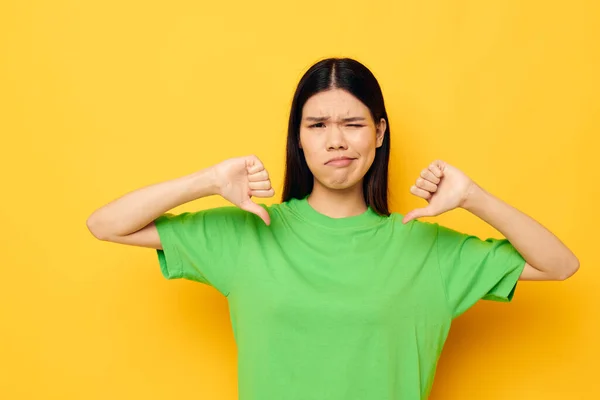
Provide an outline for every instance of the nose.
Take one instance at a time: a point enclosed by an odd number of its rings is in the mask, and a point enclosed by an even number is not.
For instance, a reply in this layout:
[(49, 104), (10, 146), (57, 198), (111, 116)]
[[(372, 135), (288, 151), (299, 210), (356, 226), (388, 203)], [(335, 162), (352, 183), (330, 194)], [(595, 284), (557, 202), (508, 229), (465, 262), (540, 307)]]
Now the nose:
[(342, 149), (343, 150), (347, 149), (347, 144), (344, 135), (343, 131), (334, 123), (331, 128), (327, 134), (327, 139), (326, 146), (328, 151), (333, 150), (338, 150)]

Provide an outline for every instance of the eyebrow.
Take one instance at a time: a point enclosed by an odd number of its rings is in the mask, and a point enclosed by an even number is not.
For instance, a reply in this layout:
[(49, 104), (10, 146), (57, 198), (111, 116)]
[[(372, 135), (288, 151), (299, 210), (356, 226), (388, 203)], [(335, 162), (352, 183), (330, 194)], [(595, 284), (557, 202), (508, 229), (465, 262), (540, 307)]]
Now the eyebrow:
[[(315, 117), (309, 116), (305, 118), (305, 120), (310, 121), (322, 122), (330, 119), (330, 117)], [(363, 117), (349, 117), (345, 118), (342, 118), (341, 121), (346, 122), (358, 121), (362, 121), (367, 120)]]

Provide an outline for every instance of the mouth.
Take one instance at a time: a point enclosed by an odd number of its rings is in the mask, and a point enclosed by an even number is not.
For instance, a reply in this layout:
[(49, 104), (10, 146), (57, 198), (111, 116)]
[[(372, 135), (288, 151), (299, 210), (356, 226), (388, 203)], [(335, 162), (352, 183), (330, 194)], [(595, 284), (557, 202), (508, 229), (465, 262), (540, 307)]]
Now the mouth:
[(331, 159), (324, 164), (328, 166), (340, 167), (344, 167), (350, 165), (355, 159), (356, 158), (344, 157), (338, 157)]

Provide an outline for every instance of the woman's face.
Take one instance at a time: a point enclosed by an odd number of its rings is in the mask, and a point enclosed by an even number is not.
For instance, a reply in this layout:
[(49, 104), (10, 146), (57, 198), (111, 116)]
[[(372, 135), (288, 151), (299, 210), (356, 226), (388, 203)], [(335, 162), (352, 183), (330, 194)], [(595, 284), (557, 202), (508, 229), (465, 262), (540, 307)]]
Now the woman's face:
[(376, 127), (368, 108), (359, 100), (347, 91), (340, 89), (332, 89), (320, 92), (308, 99), (303, 108), (300, 129), (300, 146), (303, 150), (307, 164), (315, 178), (315, 185), (321, 185), (330, 189), (344, 189), (352, 187), (361, 182), (374, 161), (376, 149), (382, 145), (387, 122), (382, 118)]

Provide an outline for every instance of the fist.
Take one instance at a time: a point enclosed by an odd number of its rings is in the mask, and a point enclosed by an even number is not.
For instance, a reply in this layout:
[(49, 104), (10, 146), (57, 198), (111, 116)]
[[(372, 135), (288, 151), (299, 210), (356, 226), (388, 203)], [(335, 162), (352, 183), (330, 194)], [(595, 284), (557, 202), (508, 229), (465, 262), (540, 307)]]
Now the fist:
[(274, 196), (274, 189), (272, 188), (268, 173), (261, 161), (256, 156), (250, 155), (226, 160), (214, 166), (214, 170), (217, 181), (218, 194), (233, 204), (242, 209), (258, 216), (268, 225), (270, 225), (270, 219), (269, 215), (265, 209), (252, 201), (251, 196), (265, 198)]
[(428, 205), (423, 208), (414, 209), (406, 214), (403, 219), (404, 224), (415, 218), (436, 216), (458, 207), (462, 207), (469, 195), (477, 186), (468, 176), (458, 169), (441, 160), (436, 160), (426, 168), (422, 170), (414, 185), (410, 189), (410, 193), (427, 201)]

